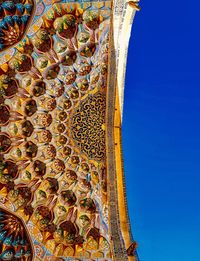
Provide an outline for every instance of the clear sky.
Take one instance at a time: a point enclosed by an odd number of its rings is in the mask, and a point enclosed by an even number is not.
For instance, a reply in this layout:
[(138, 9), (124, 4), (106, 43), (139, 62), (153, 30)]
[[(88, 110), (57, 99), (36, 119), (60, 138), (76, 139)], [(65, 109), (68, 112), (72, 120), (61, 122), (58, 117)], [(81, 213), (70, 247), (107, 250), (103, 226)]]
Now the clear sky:
[(200, 1), (186, 1), (182, 0), (170, 1), (157, 0), (149, 1), (141, 0), (142, 10), (136, 14), (132, 30), (132, 36), (130, 42), (126, 80), (123, 125), (123, 141), (125, 172), (127, 184), (127, 192), (132, 229), (134, 237), (139, 245), (138, 252), (141, 261), (200, 261)]

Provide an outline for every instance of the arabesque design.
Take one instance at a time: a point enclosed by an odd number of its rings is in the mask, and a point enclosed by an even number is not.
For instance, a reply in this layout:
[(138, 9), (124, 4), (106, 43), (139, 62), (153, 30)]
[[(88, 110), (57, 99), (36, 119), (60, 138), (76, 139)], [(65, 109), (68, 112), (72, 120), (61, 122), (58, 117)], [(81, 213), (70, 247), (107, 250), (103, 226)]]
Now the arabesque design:
[(96, 159), (97, 161), (105, 159), (105, 115), (106, 103), (105, 96), (100, 92), (92, 95), (89, 95), (77, 108), (77, 109), (73, 115), (72, 114), (71, 127), (72, 131), (71, 131), (73, 139), (77, 141), (77, 144), (80, 148), (81, 152), (83, 152), (87, 155), (89, 159)]

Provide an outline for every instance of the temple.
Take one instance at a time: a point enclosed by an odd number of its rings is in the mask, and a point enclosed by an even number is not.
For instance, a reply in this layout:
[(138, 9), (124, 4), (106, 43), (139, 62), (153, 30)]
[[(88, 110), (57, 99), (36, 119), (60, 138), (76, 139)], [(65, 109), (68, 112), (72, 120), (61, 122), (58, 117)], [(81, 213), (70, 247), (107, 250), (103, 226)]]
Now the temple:
[(139, 261), (136, 250), (137, 244), (132, 237), (127, 208), (121, 142), (121, 129), (125, 72), (128, 45), (135, 12), (139, 9), (138, 0), (128, 2), (121, 0), (22, 0), (0, 1), (0, 260), (39, 261), (87, 261)]

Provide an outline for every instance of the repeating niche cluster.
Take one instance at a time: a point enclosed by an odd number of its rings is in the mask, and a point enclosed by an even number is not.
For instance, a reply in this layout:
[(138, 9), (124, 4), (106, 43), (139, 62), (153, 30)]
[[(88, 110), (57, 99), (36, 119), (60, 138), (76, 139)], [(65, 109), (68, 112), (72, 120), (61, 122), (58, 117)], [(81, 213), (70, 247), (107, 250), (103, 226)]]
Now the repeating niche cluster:
[[(21, 216), (24, 221), (34, 224), (34, 228), (40, 236), (38, 240), (55, 256), (72, 256), (90, 258), (110, 258), (110, 248), (108, 234), (107, 181), (105, 161), (105, 98), (107, 75), (109, 28), (108, 14), (100, 11), (73, 8), (68, 4), (56, 4), (45, 14), (41, 27), (29, 40), (28, 36), (17, 46), (17, 50), (11, 59), (1, 67), (0, 74), (0, 195), (5, 205)], [(85, 133), (79, 131), (85, 129)]]

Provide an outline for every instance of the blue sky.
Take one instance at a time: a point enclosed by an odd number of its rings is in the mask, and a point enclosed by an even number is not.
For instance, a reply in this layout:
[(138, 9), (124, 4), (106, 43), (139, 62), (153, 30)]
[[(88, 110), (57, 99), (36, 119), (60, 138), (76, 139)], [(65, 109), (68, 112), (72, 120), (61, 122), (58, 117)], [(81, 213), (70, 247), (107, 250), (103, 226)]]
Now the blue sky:
[(200, 197), (200, 37), (199, 33), (200, 21), (200, 1), (161, 1), (155, 0), (153, 1), (141, 1), (142, 10), (136, 14), (132, 30), (127, 67), (123, 124), (123, 141), (124, 159), (129, 209), (133, 234), (139, 245), (138, 251), (141, 261), (200, 261), (200, 209), (199, 205)]

